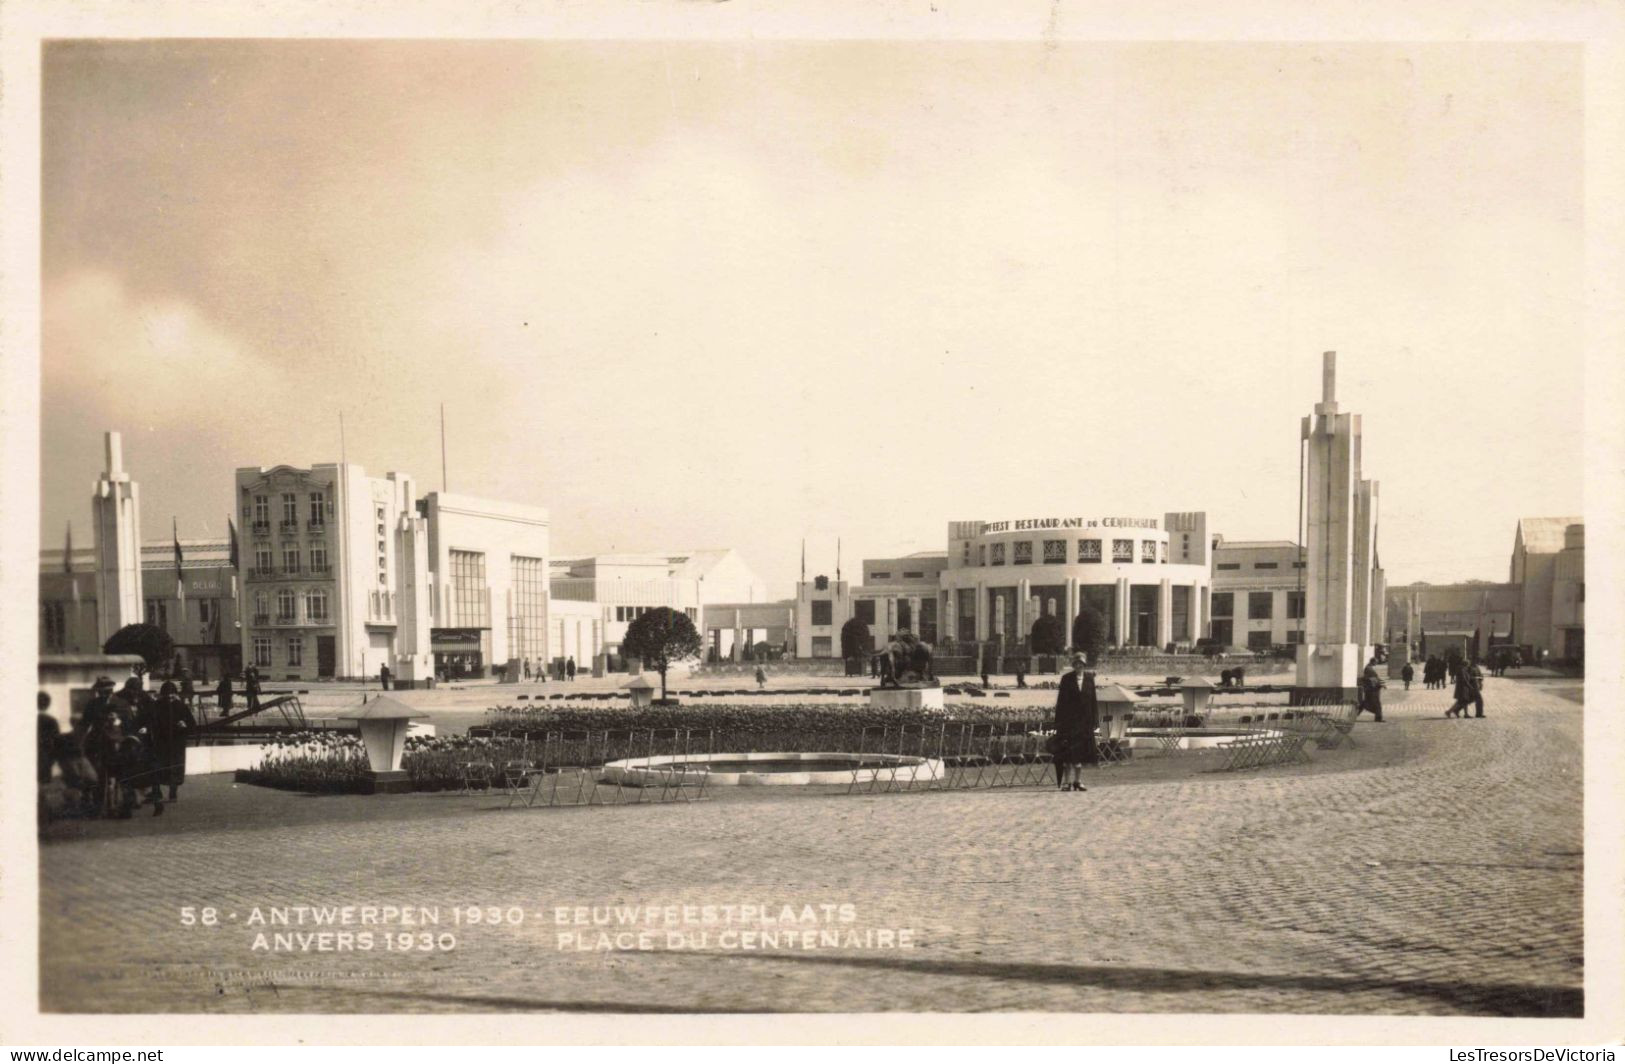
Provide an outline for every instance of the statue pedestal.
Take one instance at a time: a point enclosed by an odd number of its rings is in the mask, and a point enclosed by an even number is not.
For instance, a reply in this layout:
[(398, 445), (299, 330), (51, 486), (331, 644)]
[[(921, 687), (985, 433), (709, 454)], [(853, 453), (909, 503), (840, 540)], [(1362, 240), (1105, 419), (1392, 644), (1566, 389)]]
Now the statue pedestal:
[(870, 708), (881, 709), (934, 709), (941, 710), (945, 708), (943, 689), (939, 687), (872, 688), (869, 695)]

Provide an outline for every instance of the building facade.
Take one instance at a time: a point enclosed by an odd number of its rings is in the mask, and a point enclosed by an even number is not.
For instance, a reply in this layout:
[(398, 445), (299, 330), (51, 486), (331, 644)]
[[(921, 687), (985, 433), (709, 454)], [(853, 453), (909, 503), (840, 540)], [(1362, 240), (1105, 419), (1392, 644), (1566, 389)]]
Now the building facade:
[(1303, 549), (1290, 541), (1227, 541), (1215, 535), (1213, 549), (1210, 638), (1221, 647), (1242, 647), (1257, 651), (1303, 642), (1305, 606)]
[(372, 678), (386, 666), (402, 686), (422, 684), (435, 675), (450, 678), (498, 675), (533, 652), (540, 656), (547, 629), (549, 523), (545, 509), (440, 492), (416, 499), (412, 477), (396, 473), (374, 478), (354, 464), (324, 464), (305, 469), (286, 466), (238, 469), (236, 479), (243, 573), (242, 655), (264, 675), (281, 679)]

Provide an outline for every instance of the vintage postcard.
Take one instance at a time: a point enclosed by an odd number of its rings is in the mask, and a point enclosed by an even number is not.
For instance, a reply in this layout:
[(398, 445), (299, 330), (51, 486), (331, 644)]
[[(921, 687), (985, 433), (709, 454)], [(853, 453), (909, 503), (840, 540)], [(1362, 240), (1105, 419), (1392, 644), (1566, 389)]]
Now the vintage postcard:
[(340, 1042), (452, 1041), (1352, 1043), (1594, 1045), (1620, 1039), (1618, 487), (1618, 12), (1551, 3), (1421, 14), (1391, 4), (1351, 21), (1265, 4), (1145, 12), (1132, 6), (921, 3), (864, 6), (652, 4), (472, 15), (457, 7), (6, 5), (6, 559), (8, 1008), (0, 1039), (18, 1045)]

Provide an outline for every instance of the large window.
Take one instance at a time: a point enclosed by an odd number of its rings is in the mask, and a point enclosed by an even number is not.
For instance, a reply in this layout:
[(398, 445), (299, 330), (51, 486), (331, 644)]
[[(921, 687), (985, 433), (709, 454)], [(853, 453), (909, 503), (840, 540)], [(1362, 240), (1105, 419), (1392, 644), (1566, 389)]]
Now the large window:
[(1247, 638), (1247, 647), (1252, 650), (1267, 650), (1271, 645), (1271, 633), (1267, 630), (1249, 631)]
[(1292, 591), (1287, 593), (1287, 619), (1302, 619), (1305, 615), (1305, 592)]
[(1045, 564), (1060, 564), (1066, 562), (1066, 540), (1053, 539), (1043, 541), (1043, 559)]
[(1278, 568), (1278, 563), (1273, 561), (1267, 562), (1254, 562), (1252, 567), (1256, 570), (1273, 570)]
[(308, 499), (309, 504), (308, 515), (308, 524), (314, 527), (321, 526), (325, 523), (325, 497), (323, 492), (310, 492)]
[(1134, 540), (1130, 539), (1113, 539), (1113, 563), (1133, 563)]
[(1233, 616), (1233, 592), (1214, 592), (1211, 596), (1211, 609), (1213, 618), (1228, 618)]
[(291, 589), (284, 588), (277, 592), (277, 620), (284, 622), (296, 620), (296, 596)]
[(162, 628), (167, 628), (167, 603), (162, 599), (146, 599), (146, 623)]
[(1151, 540), (1142, 540), (1141, 544), (1140, 559), (1142, 563), (1157, 563), (1157, 541)]
[(991, 564), (995, 566), (1001, 566), (1005, 564), (1006, 550), (1006, 545), (1002, 543), (996, 543), (991, 546)]
[(509, 620), (509, 656), (540, 661), (547, 657), (546, 606), (548, 582), (545, 561), (540, 558), (514, 555), (510, 560), (513, 577), (513, 614)]
[(1216, 563), (1215, 570), (1225, 571), (1240, 570), (1240, 563)]
[(1102, 541), (1095, 539), (1079, 539), (1078, 544), (1078, 561), (1086, 563), (1098, 563), (1102, 561)]
[(272, 552), (269, 548), (255, 548), (255, 571), (261, 575), (268, 575), (273, 571)]
[(1221, 646), (1233, 646), (1233, 622), (1229, 619), (1215, 619), (1212, 623), (1211, 629), (1214, 642)]
[(1029, 541), (1019, 541), (1013, 544), (1013, 565), (1031, 565), (1033, 560), (1033, 544)]
[(482, 552), (451, 550), (448, 555), (451, 572), (450, 590), (452, 596), (450, 627), (473, 628), (486, 628), (490, 626), (486, 592), (487, 588), (485, 556)]
[(257, 667), (267, 668), (272, 665), (272, 640), (268, 637), (255, 637), (253, 641), (253, 662)]
[(811, 640), (811, 656), (815, 658), (828, 658), (833, 656), (833, 650), (832, 637), (826, 636), (814, 636)]
[(294, 636), (287, 639), (286, 648), (287, 666), (292, 667), (300, 667), (303, 663), (303, 657), (304, 641), (302, 637)]
[(252, 521), (256, 531), (264, 531), (268, 529), (269, 523), (269, 499), (267, 495), (260, 494), (253, 497)]
[(328, 596), (325, 590), (315, 589), (306, 592), (306, 616), (311, 621), (329, 621)]
[(298, 573), (300, 569), (300, 550), (296, 547), (283, 547), (283, 566), (284, 572), (289, 574)]
[(1248, 592), (1248, 618), (1254, 620), (1271, 619), (1273, 615), (1274, 592)]
[(269, 623), (269, 616), (268, 597), (264, 591), (254, 593), (254, 623), (259, 624)]
[(876, 610), (874, 599), (857, 599), (854, 604), (854, 615), (856, 619), (872, 627), (875, 623)]
[(321, 574), (328, 572), (328, 558), (326, 546), (312, 546), (310, 552), (310, 569), (312, 573)]
[(282, 520), (285, 525), (296, 525), (298, 521), (298, 501), (295, 493), (283, 493), (281, 497), (282, 503)]
[(65, 610), (61, 602), (51, 601), (43, 604), (42, 631), (42, 643), (48, 650), (60, 650), (65, 646), (66, 636)]
[(816, 600), (811, 603), (811, 623), (816, 626), (827, 626), (832, 624), (832, 604), (830, 600)]

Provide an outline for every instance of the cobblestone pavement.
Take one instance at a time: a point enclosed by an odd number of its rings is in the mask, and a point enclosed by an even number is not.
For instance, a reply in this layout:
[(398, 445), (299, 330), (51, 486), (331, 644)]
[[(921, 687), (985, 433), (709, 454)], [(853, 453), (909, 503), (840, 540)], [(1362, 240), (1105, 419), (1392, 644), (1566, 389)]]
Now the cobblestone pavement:
[[(59, 831), (42, 849), (42, 1007), (51, 1011), (983, 1011), (1579, 1015), (1582, 1010), (1582, 794), (1578, 684), (1490, 679), (1487, 720), (1441, 720), (1446, 692), (1389, 689), (1388, 724), (1356, 727), (1357, 748), (1317, 752), (1315, 764), (1218, 774), (1211, 754), (1089, 773), (1086, 795), (1041, 789), (870, 796), (743, 794), (697, 805), (507, 811), (488, 798), (306, 798), (200, 780), (166, 818)], [(747, 949), (741, 933), (764, 925), (739, 919), (711, 930), (704, 950), (560, 949), (561, 931), (595, 947), (598, 928), (556, 925), (557, 906), (851, 905), (813, 912), (813, 921), (777, 925), (779, 948)], [(254, 936), (332, 928), (246, 926), (256, 907), (342, 904), (439, 908), (439, 926), (387, 930), (456, 935), (452, 951), (385, 951), (384, 927), (340, 928), (375, 933), (373, 951), (252, 950)], [(454, 905), (517, 906), (522, 923), (468, 926), (452, 922)], [(860, 941), (807, 949), (782, 937), (783, 930), (860, 933)], [(218, 907), (220, 926), (182, 926), (181, 905)], [(885, 947), (880, 931), (909, 930), (910, 948)], [(668, 945), (663, 912), (650, 942)]]

